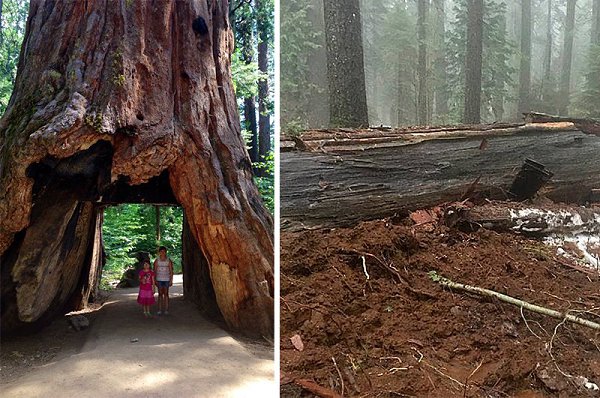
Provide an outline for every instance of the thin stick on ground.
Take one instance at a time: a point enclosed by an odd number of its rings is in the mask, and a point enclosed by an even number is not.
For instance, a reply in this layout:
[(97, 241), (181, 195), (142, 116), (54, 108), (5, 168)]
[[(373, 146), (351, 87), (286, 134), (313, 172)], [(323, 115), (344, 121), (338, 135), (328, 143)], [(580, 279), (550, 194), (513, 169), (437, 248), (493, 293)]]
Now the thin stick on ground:
[(483, 363), (483, 359), (478, 365), (469, 375), (466, 379), (465, 381), (463, 397), (466, 397), (467, 395), (469, 385), (469, 381), (472, 376), (477, 372), (482, 365)]
[(562, 313), (558, 311), (532, 304), (522, 300), (491, 290), (469, 285), (454, 282), (446, 278), (439, 276), (434, 270), (428, 274), (434, 282), (437, 282), (443, 286), (449, 287), (455, 289), (477, 294), (483, 296), (492, 297), (508, 303), (522, 307), (530, 311), (553, 317), (559, 319), (564, 319), (596, 330), (600, 330), (600, 324), (566, 313)]
[(344, 394), (344, 380), (336, 362), (335, 357), (330, 358), (332, 359), (334, 366), (339, 376), (341, 383), (341, 395), (343, 398)]

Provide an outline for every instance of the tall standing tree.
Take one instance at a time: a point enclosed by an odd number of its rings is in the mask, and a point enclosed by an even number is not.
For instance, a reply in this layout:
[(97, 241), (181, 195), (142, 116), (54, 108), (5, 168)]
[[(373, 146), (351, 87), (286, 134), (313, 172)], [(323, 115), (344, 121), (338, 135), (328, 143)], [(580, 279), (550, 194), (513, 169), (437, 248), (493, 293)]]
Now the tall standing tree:
[(360, 0), (349, 0), (342, 2), (335, 0), (323, 0), (327, 57), (327, 67), (330, 105), (330, 126), (358, 127), (368, 125), (368, 118), (363, 51)]
[[(258, 110), (259, 114), (258, 129), (258, 157), (262, 162), (269, 153), (271, 149), (271, 128), (269, 107), (269, 45), (272, 41), (273, 35), (273, 0), (256, 0), (257, 16), (258, 48), (258, 68), (261, 73), (258, 83)], [(259, 174), (262, 174), (263, 169), (259, 169)]]
[[(255, 39), (255, 29), (256, 25), (255, 8), (254, 0), (244, 1), (235, 9), (234, 14), (236, 19), (234, 24), (242, 59), (246, 65), (250, 65), (256, 62)], [(254, 95), (245, 97), (243, 106), (244, 114), (244, 127), (250, 139), (248, 151), (252, 162), (254, 163), (259, 161), (258, 135), (258, 127), (256, 113), (256, 99)]]
[(481, 122), (481, 100), (482, 78), (482, 62), (483, 40), (483, 24), (484, 4), (483, 0), (468, 0), (467, 17), (467, 37), (465, 63), (465, 97), (463, 122), (472, 124)]
[(560, 99), (559, 114), (567, 116), (570, 102), (571, 76), (575, 27), (576, 0), (567, 0), (567, 13), (566, 13), (563, 48), (562, 61), (562, 66), (560, 82)]
[(521, 30), (520, 34), (521, 38), (520, 55), (520, 62), (519, 95), (518, 110), (519, 114), (530, 111), (531, 71), (532, 37), (532, 7), (531, 0), (521, 0)]
[(593, 0), (592, 7), (592, 13), (591, 38), (591, 45), (594, 46), (600, 45), (600, 0)]
[(446, 23), (445, 0), (434, 0), (435, 12), (435, 21), (436, 53), (434, 63), (434, 67), (436, 75), (436, 85), (434, 93), (434, 97), (435, 112), (438, 119), (443, 122), (447, 118), (448, 110), (447, 66), (447, 62), (445, 54), (446, 34)]
[(541, 82), (541, 98), (543, 102), (548, 102), (550, 99), (552, 90), (550, 85), (551, 79), (552, 56), (553, 38), (552, 0), (547, 0), (546, 44), (543, 66), (543, 76)]
[(600, 0), (594, 0), (592, 4), (591, 40), (586, 59), (586, 67), (584, 73), (584, 83), (580, 94), (577, 99), (577, 112), (587, 117), (600, 118)]
[(417, 111), (417, 123), (420, 125), (425, 125), (429, 123), (428, 113), (428, 71), (427, 58), (428, 22), (429, 0), (418, 0), (417, 32), (418, 50), (418, 66), (417, 70), (418, 84)]

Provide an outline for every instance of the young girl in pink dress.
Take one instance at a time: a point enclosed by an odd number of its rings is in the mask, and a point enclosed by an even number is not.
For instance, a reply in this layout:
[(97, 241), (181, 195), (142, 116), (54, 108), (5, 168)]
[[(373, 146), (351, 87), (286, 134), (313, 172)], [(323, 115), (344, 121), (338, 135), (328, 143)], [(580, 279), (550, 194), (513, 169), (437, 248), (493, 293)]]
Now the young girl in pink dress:
[(143, 306), (144, 314), (147, 317), (151, 317), (150, 308), (151, 305), (155, 304), (154, 292), (155, 286), (155, 279), (154, 272), (150, 268), (150, 264), (146, 261), (143, 265), (143, 269), (139, 273), (140, 285), (139, 292), (137, 300), (138, 303)]

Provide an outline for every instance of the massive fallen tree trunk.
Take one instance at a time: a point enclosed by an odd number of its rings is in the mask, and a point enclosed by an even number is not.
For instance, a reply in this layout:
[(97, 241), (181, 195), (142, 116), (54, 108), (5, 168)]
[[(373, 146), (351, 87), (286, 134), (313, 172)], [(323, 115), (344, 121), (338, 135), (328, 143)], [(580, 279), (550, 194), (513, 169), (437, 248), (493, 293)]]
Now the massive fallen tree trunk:
[[(219, 312), (230, 327), (255, 335), (273, 334), (273, 255), (272, 222), (252, 181), (252, 171), (241, 133), (230, 71), (230, 55), (234, 44), (227, 22), (227, 1), (70, 1), (32, 0), (13, 96), (0, 123), (0, 247), (2, 274), (2, 328), (6, 331), (37, 323), (65, 309), (72, 296), (85, 303), (97, 281), (99, 261), (98, 208), (104, 203), (137, 202), (181, 204), (184, 209), (188, 228), (188, 250), (202, 251), (194, 256), (207, 264)], [(189, 273), (207, 271), (188, 266)], [(189, 283), (206, 280), (190, 276)]]
[(592, 189), (600, 187), (600, 137), (582, 132), (570, 121), (547, 123), (530, 123), (445, 127), (415, 130), (378, 129), (358, 130), (345, 129), (309, 131), (298, 136), (282, 137), (281, 172), (281, 206), (282, 228), (289, 229), (347, 226), (362, 220), (376, 219), (461, 198), (465, 193), (486, 195), (491, 198), (509, 199), (513, 196), (508, 191), (524, 160), (528, 158), (541, 163), (554, 175), (542, 190), (543, 194), (556, 201), (584, 202), (592, 196)]

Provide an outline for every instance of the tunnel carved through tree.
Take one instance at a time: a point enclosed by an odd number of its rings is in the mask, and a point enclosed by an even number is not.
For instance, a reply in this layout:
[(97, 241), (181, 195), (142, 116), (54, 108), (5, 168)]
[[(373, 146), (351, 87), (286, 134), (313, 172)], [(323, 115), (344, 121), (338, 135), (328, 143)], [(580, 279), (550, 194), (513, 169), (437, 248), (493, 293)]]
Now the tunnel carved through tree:
[[(202, 283), (210, 283), (215, 307), (230, 327), (250, 335), (265, 336), (273, 334), (273, 224), (253, 182), (251, 166), (240, 130), (239, 120), (229, 63), (234, 40), (227, 19), (227, 1), (217, 0), (138, 2), (127, 1), (61, 2), (32, 0), (13, 96), (0, 123), (2, 141), (0, 147), (0, 245), (2, 281), (2, 327), (4, 331), (35, 327), (68, 308), (77, 307), (94, 295), (101, 258), (100, 241), (101, 206), (106, 203), (140, 202), (181, 204), (185, 212), (183, 259), (189, 259), (187, 291), (197, 293), (196, 300), (210, 306), (211, 295), (204, 296)], [(193, 23), (202, 17), (207, 29), (199, 33)], [(194, 275), (195, 263), (206, 265), (202, 275)]]

